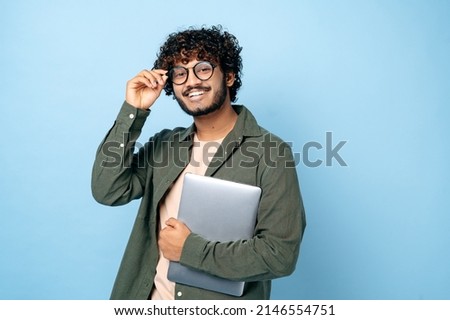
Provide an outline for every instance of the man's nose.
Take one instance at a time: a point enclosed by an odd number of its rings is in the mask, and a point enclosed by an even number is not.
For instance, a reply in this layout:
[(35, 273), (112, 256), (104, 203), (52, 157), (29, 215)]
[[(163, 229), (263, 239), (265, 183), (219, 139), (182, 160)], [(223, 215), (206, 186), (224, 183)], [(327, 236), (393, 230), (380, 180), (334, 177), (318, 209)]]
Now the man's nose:
[(195, 74), (192, 68), (190, 71), (189, 69), (188, 77), (186, 82), (185, 85), (190, 86), (194, 86), (198, 85), (202, 82)]

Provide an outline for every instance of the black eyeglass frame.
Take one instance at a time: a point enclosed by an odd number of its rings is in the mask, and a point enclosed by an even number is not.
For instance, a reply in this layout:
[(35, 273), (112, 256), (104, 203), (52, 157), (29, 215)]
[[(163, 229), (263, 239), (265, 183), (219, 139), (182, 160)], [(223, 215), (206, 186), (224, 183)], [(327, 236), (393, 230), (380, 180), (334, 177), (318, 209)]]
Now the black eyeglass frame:
[[(214, 70), (217, 66), (217, 65), (211, 62), (207, 61), (200, 61), (193, 66), (194, 67), (188, 68), (181, 66), (176, 66), (169, 69), (168, 73), (168, 77), (172, 84), (177, 85), (182, 85), (186, 83), (189, 78), (189, 70), (192, 69), (194, 74), (198, 79), (202, 81), (206, 81), (210, 79), (213, 75), (214, 74)], [(205, 63), (212, 67), (212, 71), (210, 76), (208, 78), (204, 79), (200, 78), (195, 71), (197, 66), (200, 64), (204, 64)], [(173, 71), (177, 69), (184, 69), (186, 72), (186, 77), (184, 81), (180, 83), (175, 83), (173, 80)]]

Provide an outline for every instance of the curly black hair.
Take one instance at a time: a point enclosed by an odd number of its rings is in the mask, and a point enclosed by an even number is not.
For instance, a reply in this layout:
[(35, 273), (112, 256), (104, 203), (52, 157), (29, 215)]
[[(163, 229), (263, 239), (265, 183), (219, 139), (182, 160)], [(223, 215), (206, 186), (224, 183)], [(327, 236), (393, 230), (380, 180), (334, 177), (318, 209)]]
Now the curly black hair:
[[(235, 77), (234, 83), (230, 89), (230, 98), (233, 103), (237, 100), (237, 92), (242, 84), (241, 80), (242, 70), (242, 59), (240, 55), (242, 48), (239, 44), (237, 38), (233, 35), (223, 30), (222, 26), (218, 25), (210, 28), (203, 27), (199, 29), (192, 27), (184, 31), (173, 33), (169, 35), (166, 41), (161, 47), (153, 68), (168, 70), (178, 62), (187, 63), (193, 59), (210, 61), (219, 65), (224, 74), (234, 73)], [(173, 94), (173, 84), (168, 80), (164, 89), (169, 96)]]

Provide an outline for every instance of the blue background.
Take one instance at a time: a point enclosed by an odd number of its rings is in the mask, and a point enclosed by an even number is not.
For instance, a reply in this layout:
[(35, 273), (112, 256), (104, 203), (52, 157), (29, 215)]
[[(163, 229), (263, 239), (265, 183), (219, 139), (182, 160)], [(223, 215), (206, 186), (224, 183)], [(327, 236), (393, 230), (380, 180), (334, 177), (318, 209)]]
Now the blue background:
[[(192, 1), (100, 1), (96, 0), (44, 1), (2, 1), (0, 5), (1, 168), (0, 193), (0, 299), (107, 299), (109, 295), (137, 210), (138, 201), (120, 208), (103, 207), (94, 201), (90, 193), (90, 172), (97, 146), (113, 122), (124, 98), (126, 81), (141, 70), (152, 66), (158, 49), (168, 34), (191, 26), (221, 24), (238, 38), (243, 47), (244, 75), (238, 102), (248, 106), (263, 126), (292, 143), (294, 151), (302, 156), (303, 146), (312, 141), (325, 146), (326, 132), (332, 132), (334, 145), (346, 141), (339, 153), (348, 166), (342, 166), (334, 160), (331, 166), (308, 167), (301, 161), (298, 166), (308, 223), (297, 269), (291, 277), (274, 281), (273, 299), (450, 299), (449, 137), (450, 65), (450, 1), (319, 1), (246, 1), (236, 0), (216, 2)], [(139, 141), (143, 142), (156, 131), (180, 125), (189, 125), (191, 121), (171, 98), (164, 96), (158, 101)], [(326, 160), (325, 149), (310, 149), (309, 160)]]

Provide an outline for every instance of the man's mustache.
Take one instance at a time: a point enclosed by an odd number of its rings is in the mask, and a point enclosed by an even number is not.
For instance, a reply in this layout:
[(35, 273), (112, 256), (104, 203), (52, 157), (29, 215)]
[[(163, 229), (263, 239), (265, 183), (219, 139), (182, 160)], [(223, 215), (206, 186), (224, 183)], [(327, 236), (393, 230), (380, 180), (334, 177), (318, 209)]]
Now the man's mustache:
[(212, 89), (210, 87), (198, 86), (192, 87), (190, 86), (189, 88), (188, 86), (182, 94), (184, 96), (188, 96), (191, 92), (195, 90), (196, 91), (204, 91), (206, 92)]

